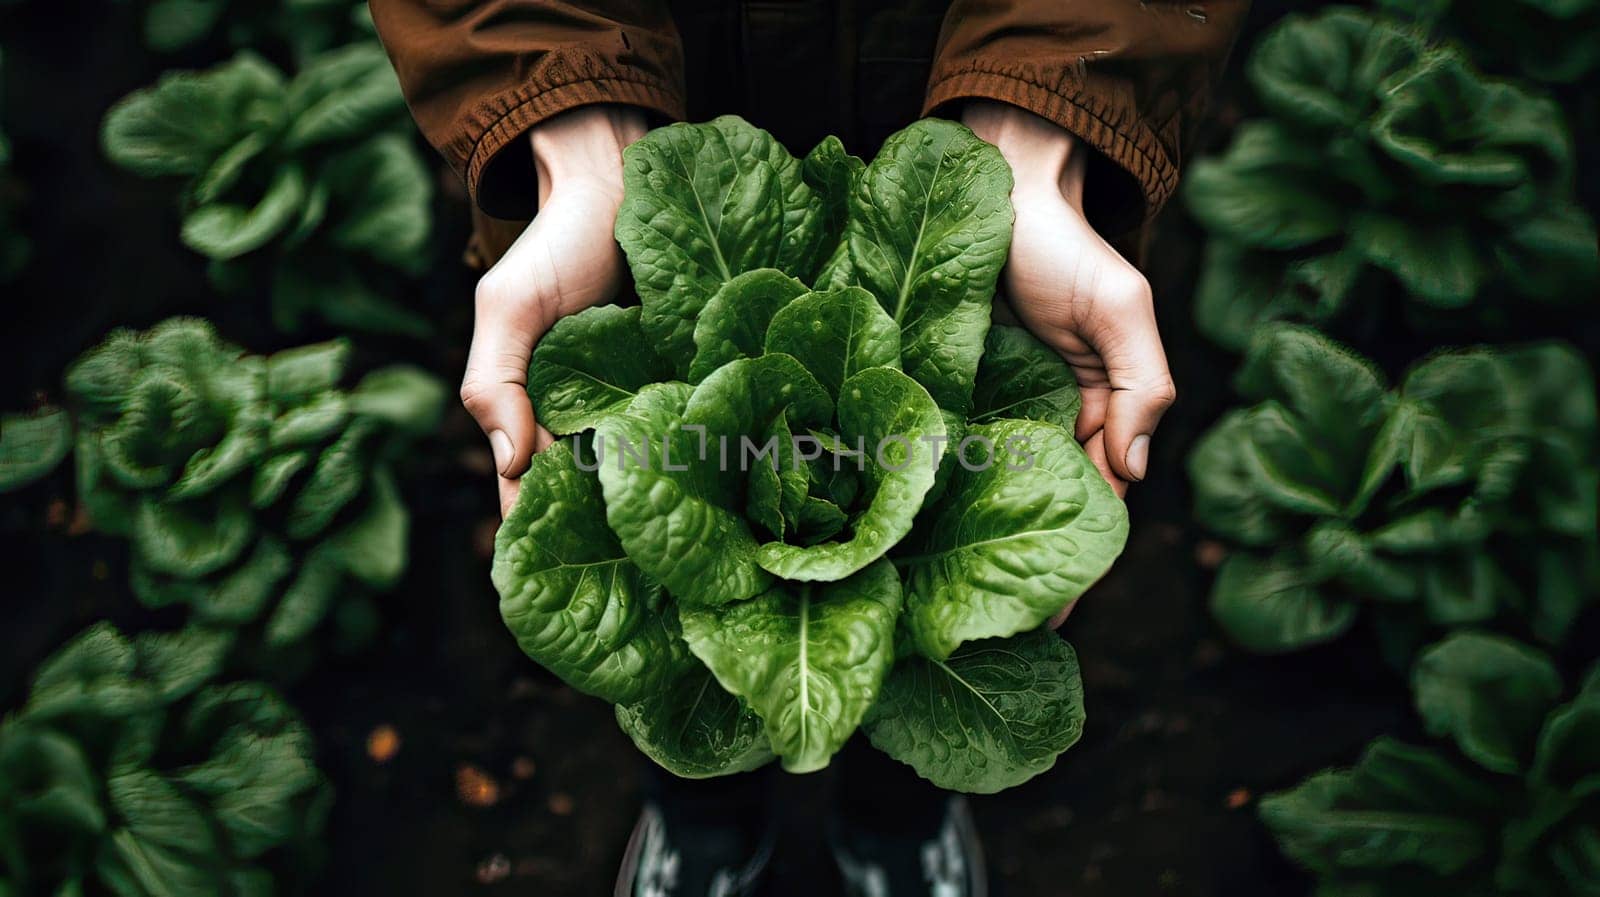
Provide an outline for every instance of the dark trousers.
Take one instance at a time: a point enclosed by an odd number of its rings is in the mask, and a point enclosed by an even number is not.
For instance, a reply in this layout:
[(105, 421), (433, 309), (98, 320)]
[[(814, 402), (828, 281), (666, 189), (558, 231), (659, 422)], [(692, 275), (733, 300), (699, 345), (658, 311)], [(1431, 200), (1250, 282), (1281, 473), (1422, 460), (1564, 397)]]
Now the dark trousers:
[[(949, 795), (916, 775), (909, 767), (891, 759), (857, 736), (833, 759), (837, 771), (832, 809), (838, 820), (852, 826), (890, 834), (929, 836), (938, 828)], [(758, 832), (767, 824), (769, 804), (775, 776), (781, 774), (775, 764), (747, 773), (702, 780), (680, 779), (650, 763), (644, 780), (646, 797), (659, 805), (667, 817), (697, 825), (736, 823)]]

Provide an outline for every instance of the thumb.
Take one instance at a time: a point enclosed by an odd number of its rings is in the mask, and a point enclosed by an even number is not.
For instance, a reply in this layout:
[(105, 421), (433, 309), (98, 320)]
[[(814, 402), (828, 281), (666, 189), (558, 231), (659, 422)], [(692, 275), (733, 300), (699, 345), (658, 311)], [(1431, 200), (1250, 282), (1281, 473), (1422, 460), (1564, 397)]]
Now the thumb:
[(1107, 405), (1104, 432), (1106, 458), (1117, 477), (1130, 482), (1142, 481), (1147, 473), (1151, 439), (1161, 418), (1176, 399), (1176, 392), (1158, 332), (1152, 306), (1147, 303), (1112, 324), (1112, 332), (1097, 340), (1111, 389)]
[(526, 471), (536, 447), (537, 429), (531, 402), (526, 391), (527, 375), (533, 345), (543, 329), (535, 297), (518, 292), (501, 289), (492, 270), (479, 284), (472, 341), (460, 393), (463, 404), (489, 440), (497, 472), (502, 479), (514, 479)]

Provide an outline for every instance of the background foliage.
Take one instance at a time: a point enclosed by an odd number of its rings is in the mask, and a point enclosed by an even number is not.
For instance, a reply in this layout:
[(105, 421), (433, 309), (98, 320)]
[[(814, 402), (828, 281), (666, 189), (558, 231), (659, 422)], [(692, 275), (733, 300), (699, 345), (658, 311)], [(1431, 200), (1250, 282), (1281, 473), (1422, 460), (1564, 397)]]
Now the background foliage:
[[(1600, 595), (1600, 459), (1590, 345), (1547, 342), (1444, 348), (1455, 342), (1503, 343), (1538, 336), (1580, 337), (1593, 326), (1600, 293), (1600, 250), (1571, 127), (1592, 125), (1598, 6), (1590, 3), (1378, 3), (1378, 11), (1338, 8), (1284, 18), (1250, 48), (1245, 68), (1264, 115), (1240, 124), (1226, 152), (1195, 164), (1184, 195), (1209, 238), (1194, 307), (1200, 332), (1244, 356), (1234, 387), (1252, 406), (1226, 412), (1188, 456), (1197, 520), (1230, 544), (1212, 587), (1211, 608), (1222, 629), (1244, 649), (1277, 654), (1348, 636), (1364, 610), (1389, 665), (1410, 674), (1416, 711), (1427, 734), (1453, 741), (1456, 752), (1377, 738), (1351, 768), (1326, 771), (1261, 802), (1260, 813), (1284, 853), (1316, 875), (1318, 895), (1579, 895), (1600, 893), (1600, 834), (1592, 798), (1600, 747), (1594, 722), (1595, 640), (1570, 642), (1575, 624)], [(1363, 351), (1402, 371), (1393, 382)], [(1547, 651), (1568, 659), (1573, 686)]]
[(394, 72), (380, 46), (369, 40), (311, 56), (291, 79), (250, 50), (204, 72), (169, 72), (153, 87), (132, 93), (107, 113), (101, 138), (107, 156), (115, 163), (143, 177), (184, 177), (177, 193), (184, 217), (181, 234), (184, 244), (211, 260), (207, 275), (222, 292), (238, 293), (261, 281), (269, 282), (274, 323), (284, 331), (298, 330), (305, 314), (317, 314), (339, 328), (426, 336), (430, 329), (425, 318), (387, 298), (399, 274), (421, 274), (427, 260), (431, 180), (410, 135), (412, 128)]
[[(116, 329), (85, 351), (25, 409), (0, 418), (0, 493), (33, 494), (66, 458), (77, 505), (70, 528), (127, 540), (121, 592), (149, 610), (132, 618), (147, 630), (126, 638), (110, 622), (95, 623), (38, 665), (25, 698), (0, 723), (0, 894), (253, 895), (307, 892), (329, 855), (321, 839), (334, 797), (310, 729), (273, 684), (293, 685), (327, 664), (330, 647), (347, 653), (371, 644), (385, 627), (373, 594), (393, 588), (406, 573), (411, 526), (402, 484), (416, 444), (438, 431), (447, 391), (441, 379), (413, 364), (383, 364), (325, 328), (417, 336), (428, 332), (427, 318), (399, 299), (406, 282), (430, 270), (433, 179), (413, 134), (394, 75), (360, 6), (344, 3), (210, 3), (179, 0), (142, 9), (151, 49), (212, 55), (220, 42), (252, 47), (205, 70), (168, 72), (105, 111), (99, 150), (122, 169), (171, 184), (182, 223), (170, 235), (207, 260), (202, 311), (262, 336), (252, 317), (281, 332), (309, 329), (313, 313), (327, 341), (252, 354), (227, 341), (207, 319), (177, 315), (143, 330)], [(9, 169), (0, 167), (0, 274), (33, 284), (24, 226), (13, 219), (22, 197)], [(231, 319), (215, 293), (247, 308)], [(11, 145), (0, 140), (0, 165), (12, 162)]]

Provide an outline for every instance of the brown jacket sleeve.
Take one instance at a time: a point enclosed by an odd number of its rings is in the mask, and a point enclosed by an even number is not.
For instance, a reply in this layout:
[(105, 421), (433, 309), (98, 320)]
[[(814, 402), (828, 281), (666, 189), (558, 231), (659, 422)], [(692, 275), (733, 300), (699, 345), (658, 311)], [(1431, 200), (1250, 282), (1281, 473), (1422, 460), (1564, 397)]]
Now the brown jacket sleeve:
[(1092, 165), (1086, 203), (1101, 229), (1119, 233), (1153, 217), (1176, 189), (1185, 137), (1199, 116), (1248, 8), (1248, 0), (955, 0), (943, 23), (925, 105), (928, 114), (964, 99), (985, 98), (1017, 105), (1056, 123), (1077, 135), (1131, 177), (1100, 178)]
[(671, 120), (685, 117), (682, 49), (666, 3), (632, 0), (368, 0), (373, 17), (421, 131), (463, 179), (474, 201), (489, 215), (511, 219), (532, 217), (536, 193), (530, 148), (520, 137), (534, 124), (568, 109), (601, 102), (635, 105)]

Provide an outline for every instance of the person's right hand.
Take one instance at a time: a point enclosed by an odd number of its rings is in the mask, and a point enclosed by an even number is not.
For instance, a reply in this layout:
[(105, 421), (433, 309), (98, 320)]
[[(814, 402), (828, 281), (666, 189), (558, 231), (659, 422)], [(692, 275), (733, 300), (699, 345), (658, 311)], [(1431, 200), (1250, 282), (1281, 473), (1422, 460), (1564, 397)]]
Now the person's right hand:
[(612, 299), (627, 275), (625, 261), (612, 233), (623, 192), (621, 150), (647, 131), (641, 111), (623, 106), (589, 106), (566, 112), (536, 125), (529, 133), (538, 180), (539, 200), (536, 217), (505, 254), (478, 282), (473, 338), (460, 394), (464, 405), (488, 437), (497, 470), (502, 515), (509, 511), (518, 493), (518, 479), (528, 468), (533, 453), (549, 446), (553, 437), (536, 423), (526, 386), (532, 348), (559, 318)]

